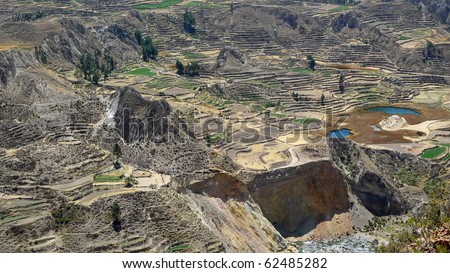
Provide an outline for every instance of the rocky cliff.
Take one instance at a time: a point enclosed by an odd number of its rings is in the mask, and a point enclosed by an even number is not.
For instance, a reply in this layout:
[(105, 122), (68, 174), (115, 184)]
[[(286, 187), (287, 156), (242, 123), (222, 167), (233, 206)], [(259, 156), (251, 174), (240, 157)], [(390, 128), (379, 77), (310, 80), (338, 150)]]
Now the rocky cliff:
[(256, 174), (248, 184), (249, 190), (252, 197), (260, 206), (264, 214), (284, 236), (301, 236), (306, 234), (315, 229), (318, 224), (325, 221), (330, 221), (335, 214), (341, 214), (348, 211), (349, 207), (349, 201), (346, 184), (342, 175), (339, 170), (334, 167), (330, 161), (324, 160), (322, 161), (310, 162), (302, 165), (285, 169), (280, 169), (260, 174)]
[(412, 155), (407, 154), (385, 149), (361, 146), (351, 141), (332, 139), (329, 144), (334, 164), (338, 167), (346, 178), (352, 193), (354, 193), (363, 206), (376, 216), (381, 216), (395, 214), (401, 214), (413, 208), (417, 203), (409, 198), (408, 194), (405, 190), (405, 185), (395, 178), (401, 167), (407, 170), (413, 170), (431, 177), (435, 177), (439, 170), (438, 166), (433, 165)]
[(411, 0), (411, 2), (416, 3), (425, 7), (429, 12), (434, 14), (439, 20), (442, 23), (450, 24), (450, 1), (448, 0)]
[(424, 69), (424, 65), (421, 59), (417, 56), (406, 50), (402, 50), (396, 42), (396, 38), (387, 36), (377, 27), (361, 22), (364, 21), (364, 14), (358, 10), (356, 10), (338, 16), (332, 20), (331, 25), (332, 31), (345, 37), (350, 37), (361, 38), (378, 50), (379, 50), (398, 66), (403, 68), (414, 69)]
[(119, 64), (123, 61), (129, 59), (135, 59), (139, 58), (141, 49), (135, 40), (133, 34), (121, 26), (116, 24), (112, 24), (105, 26), (98, 26), (86, 27), (80, 22), (70, 19), (59, 19), (60, 28), (61, 30), (59, 33), (46, 37), (40, 45), (40, 49), (47, 57), (49, 64), (67, 69), (72, 69), (74, 65), (79, 65), (79, 61), (82, 54), (90, 53), (93, 54), (97, 49), (101, 52), (108, 49), (110, 53)]
[(210, 178), (190, 184), (185, 199), (190, 201), (191, 206), (210, 228), (217, 235), (224, 240), (224, 245), (226, 250), (232, 252), (238, 251), (253, 252), (274, 252), (287, 251), (289, 248), (286, 242), (267, 217), (265, 213), (261, 211), (259, 204), (252, 198), (246, 184), (229, 174), (223, 173), (217, 173)]
[(283, 237), (322, 238), (339, 237), (353, 232), (355, 227), (361, 228), (374, 216), (400, 215), (424, 203), (420, 189), (403, 184), (395, 178), (400, 166), (416, 170), (430, 177), (437, 175), (438, 167), (409, 155), (389, 150), (363, 146), (347, 140), (329, 140), (330, 157), (308, 160), (297, 165), (263, 172), (242, 171), (235, 175), (220, 173), (211, 178), (191, 184), (188, 188), (195, 194), (219, 199), (224, 203), (247, 203), (257, 205), (263, 215)]
[(149, 140), (155, 142), (167, 143), (173, 141), (180, 141), (184, 138), (189, 138), (187, 127), (183, 125), (177, 116), (173, 114), (171, 106), (164, 100), (146, 100), (133, 88), (126, 87), (120, 89), (112, 95), (108, 112), (105, 122), (106, 124), (114, 127), (126, 143), (135, 143), (140, 141)]

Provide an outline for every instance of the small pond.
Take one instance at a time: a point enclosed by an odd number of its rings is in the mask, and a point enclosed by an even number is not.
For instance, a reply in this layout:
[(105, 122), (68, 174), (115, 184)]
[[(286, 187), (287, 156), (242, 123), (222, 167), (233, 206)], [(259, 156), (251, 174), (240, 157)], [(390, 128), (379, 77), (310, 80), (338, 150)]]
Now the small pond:
[(380, 132), (381, 130), (381, 128), (375, 125), (370, 125), (373, 129), (375, 132)]
[(375, 106), (377, 107), (373, 107), (366, 109), (366, 111), (373, 112), (381, 112), (392, 115), (409, 115), (407, 114), (419, 116), (420, 114), (419, 112), (409, 108), (394, 107), (388, 106)]
[(351, 135), (351, 130), (344, 128), (342, 129), (331, 131), (328, 133), (328, 137), (335, 138), (344, 138)]

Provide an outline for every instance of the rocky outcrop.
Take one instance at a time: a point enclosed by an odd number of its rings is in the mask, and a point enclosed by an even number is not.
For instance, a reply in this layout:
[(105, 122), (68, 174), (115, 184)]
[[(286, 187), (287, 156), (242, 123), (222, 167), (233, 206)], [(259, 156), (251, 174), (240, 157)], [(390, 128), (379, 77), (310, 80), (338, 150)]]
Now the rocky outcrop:
[(176, 139), (187, 137), (187, 128), (182, 128), (181, 123), (177, 116), (173, 114), (172, 109), (168, 103), (164, 100), (152, 101), (146, 100), (133, 88), (126, 87), (120, 89), (112, 95), (107, 116), (105, 120), (106, 125), (113, 126), (126, 143), (133, 143), (147, 140), (164, 143)]
[(359, 11), (352, 11), (347, 13), (339, 15), (331, 22), (331, 26), (334, 33), (342, 35), (347, 38), (352, 37), (362, 39), (367, 43), (384, 54), (398, 66), (409, 70), (413, 69), (424, 69), (424, 65), (421, 59), (416, 55), (404, 50), (396, 43), (396, 39), (386, 35), (378, 28), (369, 24), (360, 22), (360, 18), (362, 19), (366, 16)]
[(14, 77), (16, 77), (20, 70), (36, 66), (38, 63), (33, 53), (29, 51), (21, 50), (13, 50), (9, 51), (0, 51), (0, 87), (1, 85), (0, 91), (5, 89), (7, 85), (11, 82)]
[(182, 181), (187, 181), (198, 173), (209, 173), (212, 164), (210, 158), (212, 153), (205, 144), (196, 141), (188, 127), (172, 110), (171, 106), (164, 100), (146, 100), (134, 89), (127, 86), (116, 91), (111, 97), (99, 133), (103, 133), (100, 143), (106, 149), (111, 150), (115, 142), (125, 142), (122, 160), (143, 168), (150, 168), (161, 173), (179, 176)]
[(197, 194), (203, 194), (214, 198), (218, 198), (224, 201), (227, 201), (231, 199), (242, 201), (248, 199), (249, 193), (247, 185), (240, 181), (235, 177), (231, 175), (224, 173), (218, 173), (212, 177), (204, 180), (200, 182), (192, 183), (188, 188), (193, 192)]
[(191, 207), (208, 226), (211, 227), (211, 231), (219, 237), (223, 238), (225, 250), (229, 252), (277, 252), (289, 250), (288, 244), (265, 216), (258, 205), (250, 195), (246, 184), (229, 174), (225, 173), (217, 173), (210, 178), (192, 183), (187, 188), (191, 191), (186, 192), (185, 197)]
[(337, 17), (332, 21), (331, 25), (333, 32), (339, 32), (345, 27), (347, 27), (351, 29), (357, 28), (360, 26), (359, 21), (355, 13), (351, 12), (343, 14), (342, 14)]
[(444, 77), (431, 75), (423, 75), (419, 77), (419, 82), (422, 83), (434, 83), (438, 84), (447, 85), (448, 83), (448, 79)]
[(429, 163), (417, 158), (412, 155), (384, 149), (378, 149), (361, 146), (351, 141), (343, 139), (330, 139), (329, 144), (334, 164), (340, 169), (350, 187), (351, 193), (355, 195), (360, 203), (373, 214), (377, 216), (392, 215), (402, 214), (416, 206), (418, 204), (411, 201), (403, 189), (405, 186), (395, 178), (401, 166), (408, 170), (414, 170), (430, 177), (435, 177), (439, 169)]
[(126, 59), (134, 59), (138, 58), (141, 50), (139, 46), (130, 32), (117, 24), (113, 24), (105, 27), (103, 26), (87, 28), (79, 22), (65, 18), (59, 20), (62, 30), (60, 33), (46, 38), (40, 46), (42, 52), (47, 56), (49, 64), (69, 69), (72, 69), (74, 65), (78, 65), (81, 55), (88, 53), (94, 54), (96, 50), (102, 52), (106, 49), (110, 51), (111, 56), (119, 63)]
[(227, 46), (221, 50), (214, 65), (215, 72), (216, 71), (221, 71), (238, 70), (241, 68), (245, 67), (245, 66), (248, 62), (247, 58), (242, 54), (235, 48)]
[(438, 171), (436, 167), (411, 155), (401, 153), (394, 151), (365, 147), (348, 140), (337, 140), (331, 139), (328, 144), (331, 153), (330, 158), (311, 159), (298, 165), (262, 172), (241, 171), (236, 176), (220, 173), (210, 178), (192, 184), (187, 188), (194, 193), (220, 200), (225, 203), (232, 202), (254, 202), (260, 209), (262, 214), (283, 237), (320, 238), (336, 237), (354, 232), (353, 227), (362, 227), (374, 216), (400, 215), (424, 203), (421, 189), (403, 184), (395, 178), (400, 166), (418, 171), (431, 177), (435, 176)]
[(425, 7), (427, 11), (435, 15), (438, 20), (442, 23), (450, 24), (450, 1), (448, 0), (411, 0), (411, 2), (416, 3), (418, 2), (421, 5)]
[(383, 130), (397, 130), (403, 127), (408, 125), (407, 121), (404, 118), (397, 115), (392, 115), (385, 119), (380, 122), (379, 124)]
[(304, 164), (299, 166), (288, 168), (280, 169), (253, 175), (248, 185), (251, 196), (260, 207), (265, 217), (285, 236), (301, 236), (306, 234), (313, 230), (319, 223), (331, 220), (335, 214), (340, 214), (349, 210), (349, 202), (346, 185), (343, 177), (339, 170), (334, 167), (330, 161), (324, 160)]

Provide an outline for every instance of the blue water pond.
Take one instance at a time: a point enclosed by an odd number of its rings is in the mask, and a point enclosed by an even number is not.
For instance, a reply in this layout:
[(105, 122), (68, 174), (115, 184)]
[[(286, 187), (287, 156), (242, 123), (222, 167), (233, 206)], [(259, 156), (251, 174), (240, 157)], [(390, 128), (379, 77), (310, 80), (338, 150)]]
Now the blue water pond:
[(351, 130), (343, 128), (344, 129), (342, 129), (331, 131), (328, 133), (328, 137), (335, 138), (344, 138), (351, 135)]
[(415, 115), (420, 115), (420, 113), (412, 109), (406, 108), (397, 107), (385, 106), (376, 106), (378, 107), (374, 107), (366, 109), (366, 111), (373, 112), (383, 112), (387, 114), (394, 115), (406, 115), (410, 114)]

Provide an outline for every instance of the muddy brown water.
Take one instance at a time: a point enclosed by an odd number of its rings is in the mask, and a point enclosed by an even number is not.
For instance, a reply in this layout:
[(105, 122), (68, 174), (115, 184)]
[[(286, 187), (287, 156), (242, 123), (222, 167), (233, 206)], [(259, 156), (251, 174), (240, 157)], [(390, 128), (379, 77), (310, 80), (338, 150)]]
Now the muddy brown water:
[[(374, 112), (366, 111), (366, 109), (377, 106), (385, 106), (387, 105), (371, 105), (366, 107), (354, 110), (347, 115), (343, 115), (334, 117), (332, 123), (328, 123), (327, 130), (330, 131), (345, 128), (350, 129), (353, 134), (347, 138), (359, 143), (372, 144), (401, 143), (408, 143), (412, 142), (404, 138), (405, 136), (410, 137), (417, 137), (423, 134), (422, 132), (407, 130), (400, 130), (393, 132), (383, 131), (385, 130), (375, 131), (370, 125), (378, 125), (379, 122), (391, 115), (381, 112)], [(429, 120), (450, 119), (450, 111), (440, 108), (425, 104), (393, 104), (387, 106), (408, 108), (420, 112), (420, 115), (413, 115), (409, 114), (405, 115), (399, 115), (406, 119), (409, 124), (414, 125)]]

